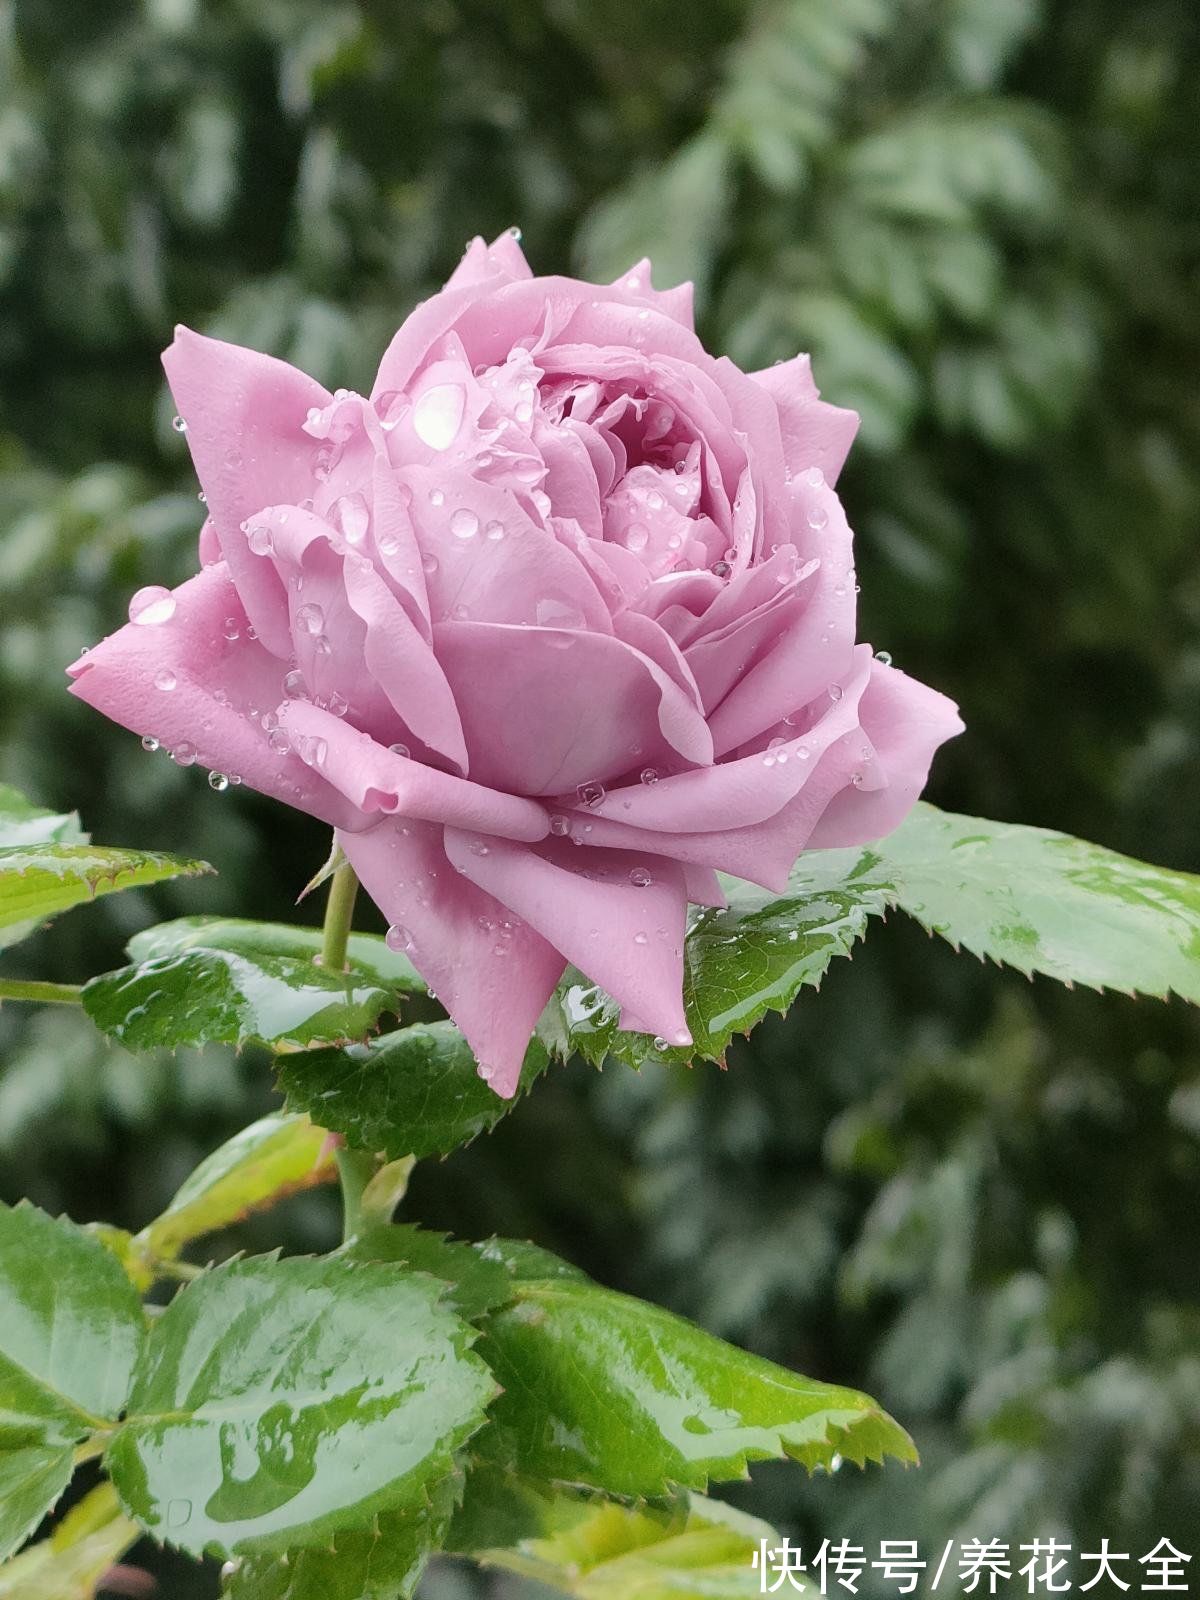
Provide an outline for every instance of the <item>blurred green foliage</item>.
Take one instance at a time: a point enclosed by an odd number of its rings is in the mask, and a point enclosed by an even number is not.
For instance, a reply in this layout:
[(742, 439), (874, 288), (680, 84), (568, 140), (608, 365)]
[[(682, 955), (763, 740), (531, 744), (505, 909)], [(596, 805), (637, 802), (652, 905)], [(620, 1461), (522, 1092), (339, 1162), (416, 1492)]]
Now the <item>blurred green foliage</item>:
[[(862, 410), (862, 434), (842, 485), (859, 537), (864, 635), (961, 700), (969, 732), (940, 758), (933, 798), (962, 809), (1060, 827), (1175, 866), (1200, 870), (1200, 565), (1199, 12), (1174, 0), (718, 0), (690, 8), (605, 0), (0, 0), (0, 774), (50, 806), (78, 806), (98, 840), (200, 854), (222, 875), (82, 909), (10, 958), (11, 970), (72, 981), (117, 963), (125, 937), (158, 917), (205, 910), (281, 918), (326, 851), (320, 829), (238, 791), (217, 795), (67, 697), (60, 668), (122, 617), (130, 590), (187, 574), (200, 512), (156, 362), (176, 319), (290, 358), (329, 383), (365, 387), (392, 327), (451, 270), (467, 236), (519, 223), (536, 269), (612, 276), (649, 253), (660, 285), (691, 275), (708, 343), (753, 367), (809, 348), (825, 395)], [(498, 1133), (415, 1178), (411, 1214), (441, 1228), (531, 1234), (616, 1286), (643, 1291), (803, 1371), (869, 1387), (919, 1438), (923, 1470), (803, 1481), (795, 1470), (761, 1469), (745, 1501), (806, 1537), (1057, 1536), (1145, 1551), (1164, 1533), (1200, 1544), (1200, 1031), (1185, 1009), (1029, 986), (890, 926), (793, 1013), (732, 1052), (729, 1071), (557, 1072)], [(80, 1017), (0, 1013), (0, 1190), (140, 1227), (200, 1155), (270, 1102), (263, 1061), (208, 1054), (137, 1060), (94, 1039)], [(293, 1246), (326, 1244), (333, 1221), (324, 1196), (305, 1196), (287, 1216)]]

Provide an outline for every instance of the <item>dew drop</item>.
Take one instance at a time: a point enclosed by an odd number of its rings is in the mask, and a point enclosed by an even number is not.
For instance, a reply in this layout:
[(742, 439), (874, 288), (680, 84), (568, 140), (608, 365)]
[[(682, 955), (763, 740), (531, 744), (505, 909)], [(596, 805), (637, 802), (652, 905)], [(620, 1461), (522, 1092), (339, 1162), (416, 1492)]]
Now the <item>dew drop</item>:
[(635, 522), (627, 528), (624, 541), (626, 548), (635, 553), (645, 550), (649, 539), (649, 532), (644, 524)]
[(413, 412), (413, 428), (417, 435), (429, 448), (439, 452), (447, 450), (458, 435), (463, 419), (466, 398), (464, 388), (456, 382), (431, 386), (417, 399)]
[(188, 425), (184, 418), (180, 415), (175, 415), (172, 420), (172, 427), (177, 433), (182, 434), (186, 433)]
[(347, 698), (335, 689), (330, 695), (327, 702), (327, 708), (335, 717), (342, 717), (346, 715), (349, 707)]
[(659, 772), (655, 769), (651, 767), (647, 767), (640, 772), (640, 782), (644, 785), (652, 785), (658, 782), (660, 778)]
[(324, 615), (321, 607), (313, 603), (307, 603), (299, 608), (295, 615), (295, 624), (297, 628), (313, 637), (320, 635), (324, 624)]
[(605, 786), (597, 781), (591, 781), (578, 785), (576, 792), (581, 803), (590, 808), (594, 808), (598, 806), (604, 801), (606, 794)]
[(629, 881), (633, 886), (641, 888), (649, 887), (653, 882), (653, 878), (648, 869), (642, 866), (638, 866), (631, 869), (629, 873)]
[(810, 485), (817, 488), (823, 487), (825, 483), (825, 475), (820, 467), (813, 466), (804, 473), (805, 481)]
[(830, 685), (828, 689), (829, 698), (835, 703), (839, 702), (843, 697), (844, 692), (841, 686), (835, 683)]
[(494, 542), (502, 540), (505, 536), (505, 529), (502, 522), (494, 520), (487, 523), (484, 530), (486, 538)]
[(564, 837), (569, 835), (571, 827), (570, 819), (566, 816), (561, 814), (555, 814), (550, 819), (550, 833), (557, 837)]
[(291, 745), (287, 732), (282, 727), (276, 727), (268, 734), (268, 742), (271, 749), (280, 756), (285, 756), (290, 753)]
[(444, 504), (445, 498), (444, 492), (440, 489), (435, 488), (429, 492), (429, 500), (432, 505), (436, 507), (440, 507)]
[(437, 572), (439, 568), (439, 563), (437, 557), (431, 553), (425, 553), (422, 557), (421, 565), (423, 570), (427, 575), (431, 575)]
[(231, 642), (236, 641), (240, 636), (240, 622), (235, 616), (229, 616), (223, 621), (222, 632), (225, 639)]
[(669, 1048), (669, 1042), (664, 1036), (656, 1036), (653, 1041), (653, 1048), (658, 1053), (665, 1053)]
[(148, 753), (154, 753), (158, 751), (160, 747), (160, 742), (152, 736), (146, 735), (141, 740), (142, 749)]
[(385, 943), (389, 949), (398, 952), (405, 952), (411, 949), (413, 945), (413, 939), (408, 929), (402, 925), (395, 924), (388, 927), (385, 937)]
[(827, 525), (829, 518), (827, 509), (820, 505), (815, 505), (808, 510), (807, 517), (808, 526), (815, 531), (819, 531)]
[(177, 684), (176, 674), (170, 668), (162, 668), (155, 674), (154, 681), (156, 689), (166, 692), (174, 690)]
[(457, 538), (465, 541), (473, 538), (478, 533), (480, 524), (478, 516), (471, 510), (467, 508), (459, 508), (450, 517), (450, 531)]
[(178, 765), (186, 767), (194, 763), (197, 753), (195, 746), (184, 740), (171, 753), (173, 759)]
[(390, 752), (400, 757), (407, 758), (411, 758), (411, 750), (407, 745), (401, 742), (391, 744), (388, 748)]
[(724, 559), (720, 559), (712, 565), (710, 569), (713, 575), (720, 579), (726, 579), (731, 575), (732, 569), (730, 562)]
[(633, 942), (639, 946), (643, 946), (649, 944), (649, 936), (644, 930), (640, 930), (633, 935)]
[(294, 669), (286, 673), (283, 679), (283, 689), (286, 697), (292, 699), (307, 699), (307, 688), (304, 674), (298, 669)]
[(364, 541), (369, 527), (370, 517), (368, 507), (363, 495), (356, 493), (339, 498), (334, 504), (332, 512), (336, 525), (349, 545), (358, 546)]
[(880, 650), (875, 653), (875, 659), (885, 666), (891, 666), (893, 658), (891, 653), (885, 650)]
[(224, 792), (229, 786), (230, 781), (228, 776), (221, 772), (214, 770), (208, 773), (208, 783), (210, 788), (217, 792)]
[(129, 622), (141, 625), (160, 625), (170, 620), (176, 612), (176, 601), (174, 595), (163, 586), (151, 585), (140, 589), (130, 598), (128, 610)]

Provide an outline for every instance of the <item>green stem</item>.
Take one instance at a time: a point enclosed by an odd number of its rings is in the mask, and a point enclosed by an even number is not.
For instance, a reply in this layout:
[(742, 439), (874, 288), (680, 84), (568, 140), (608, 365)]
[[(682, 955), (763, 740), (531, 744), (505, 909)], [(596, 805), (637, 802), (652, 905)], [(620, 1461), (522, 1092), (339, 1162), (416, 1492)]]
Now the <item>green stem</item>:
[(343, 1203), (343, 1241), (348, 1242), (363, 1232), (364, 1224), (363, 1195), (374, 1175), (378, 1164), (376, 1158), (367, 1152), (341, 1147), (335, 1152), (341, 1183)]
[(358, 880), (353, 868), (347, 863), (336, 869), (331, 881), (323, 925), (322, 965), (333, 972), (343, 972), (346, 967), (347, 950), (358, 887)]
[(0, 979), (0, 1001), (11, 1000), (45, 1003), (81, 1004), (82, 986), (46, 982), (9, 979)]

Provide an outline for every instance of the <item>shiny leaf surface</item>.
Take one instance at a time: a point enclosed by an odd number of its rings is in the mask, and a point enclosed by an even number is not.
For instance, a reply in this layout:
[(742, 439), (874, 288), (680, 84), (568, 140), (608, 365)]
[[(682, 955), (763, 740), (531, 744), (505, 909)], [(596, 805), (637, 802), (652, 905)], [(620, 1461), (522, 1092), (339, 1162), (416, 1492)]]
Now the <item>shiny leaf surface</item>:
[(71, 1224), (24, 1204), (15, 1208), (0, 1205), (0, 1476), (0, 1558), (26, 1538), (69, 1481), (74, 1445), (111, 1423), (122, 1411), (144, 1335), (143, 1316), (137, 1294), (118, 1261), (102, 1244)]
[[(385, 1153), (389, 1159), (447, 1153), (494, 1126), (517, 1102), (502, 1100), (478, 1077), (475, 1060), (462, 1035), (448, 1021), (409, 1026), (369, 1044), (338, 1050), (312, 1050), (286, 1057), (277, 1062), (280, 1083), (290, 1108), (306, 1111), (322, 1126), (344, 1134), (354, 1147)], [(517, 1096), (528, 1090), (549, 1064), (546, 1052), (535, 1039), (527, 1055)]]
[(184, 1288), (155, 1324), (130, 1397), (129, 1419), (108, 1450), (107, 1465), (127, 1511), (157, 1536), (196, 1554), (280, 1555), (297, 1548), (320, 1548), (348, 1530), (367, 1527), (383, 1512), (414, 1512), (426, 1502), (429, 1486), (448, 1476), (454, 1452), (479, 1426), (496, 1385), (470, 1346), (475, 1333), (440, 1302), (441, 1285), (398, 1268), (334, 1258), (254, 1258), (223, 1265)]
[(0, 1600), (91, 1600), (100, 1579), (140, 1536), (139, 1527), (121, 1514), (113, 1487), (105, 1482), (92, 1491), (65, 1516), (51, 1534), (0, 1567)]
[(41, 843), (0, 849), (0, 944), (10, 943), (52, 916), (81, 903), (118, 890), (148, 886), (174, 877), (203, 875), (214, 871), (207, 863), (154, 852), (100, 847), (82, 843)]
[(526, 1492), (523, 1499), (540, 1525), (536, 1532), (509, 1546), (479, 1548), (472, 1553), (481, 1564), (507, 1570), (583, 1600), (737, 1600), (761, 1593), (760, 1576), (753, 1563), (764, 1539), (769, 1549), (779, 1546), (779, 1534), (768, 1524), (701, 1495), (683, 1495), (676, 1504), (664, 1508), (634, 1507), (567, 1496), (540, 1497)]
[(242, 1560), (232, 1574), (224, 1591), (229, 1600), (409, 1600), (430, 1554), (440, 1548), (459, 1493), (460, 1479), (454, 1474), (431, 1487), (427, 1502), (405, 1513), (382, 1513), (367, 1527), (335, 1535), (328, 1548), (296, 1551), (285, 1560), (259, 1557)]
[(328, 1135), (303, 1115), (272, 1114), (245, 1128), (205, 1159), (187, 1179), (162, 1214), (138, 1234), (133, 1244), (158, 1259), (171, 1259), (192, 1239), (234, 1223), (255, 1210), (265, 1209), (291, 1194), (336, 1178), (336, 1167)]
[(471, 1321), (512, 1298), (512, 1281), (506, 1265), (467, 1244), (451, 1240), (448, 1236), (409, 1224), (394, 1223), (372, 1229), (352, 1242), (344, 1251), (351, 1259), (394, 1263), (431, 1276), (446, 1285), (444, 1300), (461, 1316)]
[(6, 784), (0, 784), (0, 849), (17, 848), (53, 843), (76, 843), (87, 842), (77, 813), (57, 814), (33, 804), (15, 788)]
[(132, 964), (95, 978), (85, 988), (83, 1005), (97, 1026), (133, 1051), (221, 1042), (240, 1046), (252, 1042), (287, 1048), (366, 1038), (384, 1014), (395, 1011), (400, 993), (424, 993), (425, 985), (404, 956), (389, 950), (381, 936), (354, 934), (349, 942), (349, 971), (337, 975), (316, 963), (321, 947), (321, 930), (214, 917), (188, 917), (143, 931), (129, 943)]
[(949, 813), (921, 803), (898, 830), (873, 846), (802, 854), (781, 898), (733, 879), (724, 880), (728, 909), (700, 911), (693, 917), (685, 952), (685, 1006), (694, 1046), (658, 1050), (649, 1035), (619, 1032), (618, 1009), (604, 992), (576, 975), (564, 980), (540, 1025), (541, 1036), (558, 1055), (577, 1051), (596, 1064), (609, 1055), (636, 1067), (651, 1061), (721, 1060), (733, 1035), (746, 1033), (770, 1011), (786, 1011), (804, 986), (818, 986), (833, 957), (850, 954), (870, 918), (898, 906), (952, 944), (1003, 964), (1063, 981), (1163, 997), (1173, 992), (1200, 1004), (1200, 878), (1140, 862), (1065, 834)]
[(518, 1284), (514, 1304), (489, 1316), (481, 1349), (505, 1392), (493, 1407), (494, 1443), (520, 1474), (547, 1482), (587, 1485), (617, 1495), (656, 1497), (678, 1485), (702, 1489), (709, 1480), (743, 1477), (748, 1461), (788, 1455), (810, 1468), (830, 1465), (836, 1455), (860, 1464), (889, 1455), (908, 1462), (917, 1458), (910, 1438), (872, 1399), (859, 1392), (806, 1379), (732, 1346), (663, 1309), (587, 1282), (560, 1280)]

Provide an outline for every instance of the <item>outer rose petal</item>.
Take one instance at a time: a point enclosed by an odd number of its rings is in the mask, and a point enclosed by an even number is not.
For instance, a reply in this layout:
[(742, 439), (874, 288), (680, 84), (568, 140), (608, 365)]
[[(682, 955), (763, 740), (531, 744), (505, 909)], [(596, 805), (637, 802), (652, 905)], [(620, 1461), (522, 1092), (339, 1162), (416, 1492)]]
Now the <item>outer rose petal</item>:
[[(257, 642), (247, 638), (245, 615), (224, 563), (207, 568), (174, 591), (176, 610), (170, 621), (153, 627), (129, 623), (70, 666), (71, 692), (133, 732), (156, 738), (167, 750), (190, 744), (201, 764), (239, 777), (251, 787), (335, 825), (352, 829), (368, 826), (368, 817), (294, 754), (279, 754), (272, 746), (259, 718), (249, 713), (274, 708), (280, 696), (280, 663)], [(240, 629), (236, 642), (225, 639), (225, 620), (232, 616)], [(154, 685), (173, 677), (174, 687), (166, 691)]]
[(815, 466), (821, 469), (829, 483), (836, 483), (859, 426), (858, 413), (822, 401), (811, 375), (810, 357), (800, 354), (791, 360), (749, 375), (776, 400), (788, 466), (793, 475)]
[(296, 745), (363, 814), (387, 813), (478, 829), (500, 836), (535, 842), (549, 835), (549, 816), (535, 801), (481, 786), (390, 751), (327, 710), (305, 701), (288, 701), (279, 708), (280, 723)]
[(404, 927), (412, 938), (408, 955), (465, 1036), (494, 1090), (506, 1099), (514, 1094), (531, 1033), (566, 964), (562, 956), (532, 929), (520, 922), (505, 905), (451, 868), (442, 845), (442, 828), (432, 824), (393, 818), (359, 834), (338, 834), (338, 841), (369, 894), (392, 924)]
[(933, 757), (940, 745), (963, 730), (963, 723), (953, 703), (946, 696), (898, 670), (875, 660), (860, 710), (861, 728), (871, 741), (887, 775), (887, 787), (871, 791), (849, 787), (834, 797), (809, 836), (810, 848), (833, 848), (870, 842), (888, 834), (904, 820), (924, 789)]
[[(519, 914), (630, 1013), (645, 1020), (643, 1030), (663, 1034), (675, 1045), (691, 1042), (682, 1007), (682, 963), (686, 908), (683, 873), (675, 863), (658, 858), (583, 849), (552, 839), (533, 849), (447, 828), (446, 852), (457, 869)], [(633, 872), (645, 873), (650, 881), (638, 888), (630, 877)]]
[(489, 245), (479, 236), (470, 241), (460, 263), (445, 285), (446, 290), (486, 285), (497, 281), (512, 281), (532, 278), (532, 272), (521, 248), (518, 236), (511, 230), (500, 235)]
[(331, 397), (320, 384), (286, 363), (266, 355), (196, 334), (181, 325), (162, 359), (171, 390), (188, 430), (186, 435), (220, 545), (251, 622), (268, 648), (283, 658), (288, 654), (287, 614), (280, 584), (271, 566), (250, 553), (240, 524), (267, 505), (298, 502), (311, 494), (314, 485), (313, 466), (319, 444), (301, 429), (309, 407), (323, 407)]

